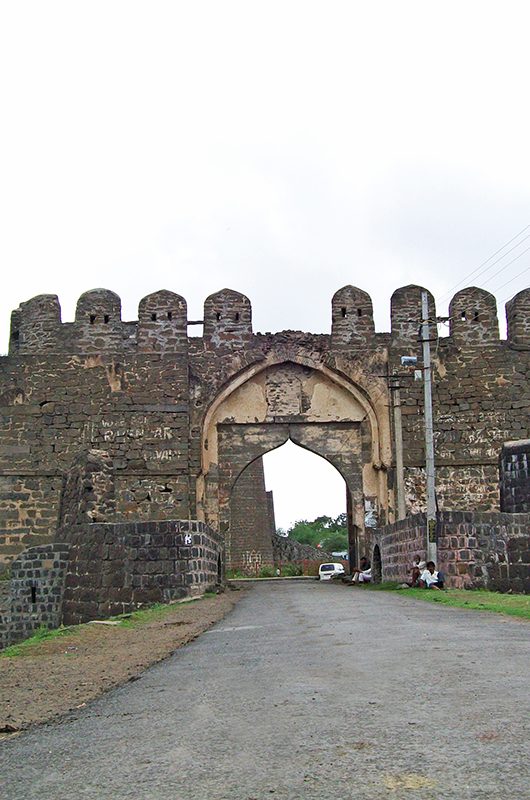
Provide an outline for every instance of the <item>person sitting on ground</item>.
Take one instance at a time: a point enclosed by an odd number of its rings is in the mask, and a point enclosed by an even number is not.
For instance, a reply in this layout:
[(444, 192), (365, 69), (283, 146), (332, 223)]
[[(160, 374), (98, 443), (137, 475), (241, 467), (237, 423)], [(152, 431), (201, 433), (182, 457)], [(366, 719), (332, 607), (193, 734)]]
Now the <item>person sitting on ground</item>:
[(410, 571), (411, 576), (409, 581), (406, 582), (409, 587), (415, 587), (419, 586), (419, 581), (422, 573), (426, 568), (426, 562), (422, 560), (420, 556), (416, 555), (413, 561), (413, 565)]
[(363, 556), (360, 561), (360, 568), (353, 569), (352, 578), (352, 583), (366, 583), (371, 582), (372, 575), (371, 574), (371, 564), (367, 557)]
[(419, 554), (413, 558), (413, 565), (410, 570), (410, 578), (405, 582), (398, 586), (399, 589), (414, 588), (419, 587), (421, 574), (426, 568), (426, 562), (422, 560)]
[(424, 588), (440, 590), (444, 588), (444, 576), (440, 571), (436, 571), (434, 561), (430, 561), (426, 565), (426, 569), (421, 574), (419, 581), (419, 585)]

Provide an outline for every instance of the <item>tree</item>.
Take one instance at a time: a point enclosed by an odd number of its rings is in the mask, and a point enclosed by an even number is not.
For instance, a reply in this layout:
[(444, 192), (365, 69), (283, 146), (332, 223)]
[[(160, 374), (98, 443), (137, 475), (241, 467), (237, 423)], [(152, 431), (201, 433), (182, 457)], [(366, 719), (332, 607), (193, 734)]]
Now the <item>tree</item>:
[(320, 546), (328, 552), (336, 550), (347, 550), (348, 546), (348, 538), (346, 514), (341, 514), (334, 518), (324, 515), (318, 517), (312, 521), (304, 520), (297, 520), (287, 531), (287, 536), (292, 539), (301, 543), (310, 545), (314, 547)]
[(322, 548), (327, 552), (342, 552), (348, 550), (348, 537), (347, 532), (337, 531), (333, 532), (322, 541)]

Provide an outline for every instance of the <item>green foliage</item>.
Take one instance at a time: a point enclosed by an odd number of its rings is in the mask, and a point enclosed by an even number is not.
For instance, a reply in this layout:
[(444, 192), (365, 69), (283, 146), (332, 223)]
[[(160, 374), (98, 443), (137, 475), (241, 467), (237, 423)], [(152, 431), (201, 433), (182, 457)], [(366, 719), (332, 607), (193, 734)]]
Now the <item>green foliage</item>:
[(246, 573), (245, 574), (242, 570), (236, 569), (230, 569), (226, 571), (226, 578), (229, 579), (239, 579), (248, 577)]
[(263, 578), (270, 578), (275, 577), (276, 573), (274, 567), (270, 566), (263, 566), (260, 570), (258, 576), (258, 577)]
[(40, 626), (32, 636), (17, 644), (12, 645), (4, 649), (0, 653), (0, 657), (15, 657), (33, 654), (32, 649), (43, 642), (49, 640), (70, 635), (75, 630), (73, 626), (61, 627), (54, 629), (49, 629), (44, 626)]
[(325, 552), (348, 551), (348, 537), (347, 532), (341, 532), (337, 531), (337, 532), (332, 533), (322, 541), (322, 547)]
[(335, 518), (323, 515), (311, 521), (305, 520), (299, 520), (292, 526), (288, 529), (287, 534), (290, 538), (302, 544), (306, 544), (315, 547), (320, 546), (324, 551), (329, 552), (337, 550), (347, 550), (348, 546), (347, 520), (346, 514), (342, 513)]
[(303, 570), (301, 565), (292, 563), (288, 563), (281, 567), (281, 576), (288, 577), (299, 576), (303, 574)]
[(1, 572), (0, 573), (0, 581), (10, 581), (11, 579), (11, 571), (10, 567), (8, 567)]

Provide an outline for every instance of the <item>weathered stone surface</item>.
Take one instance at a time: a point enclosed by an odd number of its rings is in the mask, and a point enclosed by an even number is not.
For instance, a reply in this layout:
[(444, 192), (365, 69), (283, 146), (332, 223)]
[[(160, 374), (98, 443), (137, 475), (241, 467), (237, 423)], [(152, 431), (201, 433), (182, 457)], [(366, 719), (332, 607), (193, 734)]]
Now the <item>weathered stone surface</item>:
[[(365, 502), (374, 509), (381, 526), (396, 519), (396, 446), (387, 376), (400, 376), (407, 513), (423, 510), (423, 385), (401, 368), (400, 355), (417, 355), (421, 369), (421, 346), (418, 340), (421, 286), (403, 287), (392, 295), (391, 334), (374, 331), (371, 299), (362, 290), (347, 285), (332, 300), (332, 335), (287, 331), (271, 334), (253, 333), (251, 301), (235, 291), (223, 290), (205, 300), (203, 337), (187, 337), (186, 300), (173, 292), (159, 291), (141, 300), (138, 322), (122, 322), (119, 296), (99, 288), (80, 297), (74, 323), (62, 323), (57, 297), (45, 294), (23, 304), (13, 313), (9, 355), (0, 359), (0, 563), (8, 563), (20, 550), (56, 538), (62, 480), (87, 452), (101, 451), (113, 476), (115, 522), (198, 518), (227, 535), (231, 527), (230, 497), (237, 477), (255, 458), (289, 438), (327, 458), (343, 474), (351, 496), (352, 524), (358, 527), (361, 546)], [(521, 292), (508, 304), (509, 340), (499, 341), (491, 296), (478, 289), (460, 291), (452, 301), (451, 336), (433, 341), (435, 429), (439, 509), (499, 510), (497, 457), (504, 442), (528, 437), (530, 354), (528, 292)], [(430, 313), (435, 320), (434, 302), (430, 296)]]
[[(530, 592), (530, 514), (448, 511), (438, 513), (436, 526), (437, 546), (437, 565), (445, 574), (448, 585), (457, 588), (484, 588), (503, 591)], [(409, 577), (414, 555), (418, 554), (422, 559), (426, 559), (426, 518), (424, 514), (417, 514), (373, 532), (372, 551), (377, 546), (381, 555), (382, 575), (383, 580), (405, 581)]]
[(501, 510), (510, 513), (521, 513), (530, 512), (530, 439), (514, 442), (508, 442), (504, 444), (500, 456), (500, 496)]
[(272, 542), (274, 558), (274, 564), (280, 566), (286, 563), (295, 563), (300, 564), (305, 561), (334, 561), (332, 554), (326, 552), (308, 545), (302, 544), (292, 539), (274, 534), (272, 538)]
[(18, 556), (11, 565), (11, 576), (8, 595), (5, 599), (0, 619), (0, 648), (28, 637), (41, 627), (56, 628), (61, 623), (64, 588), (69, 561), (69, 545), (64, 543), (51, 543), (28, 549)]
[(258, 458), (245, 468), (236, 481), (230, 497), (230, 527), (226, 537), (226, 558), (232, 569), (236, 569), (251, 575), (258, 573), (262, 566), (272, 566), (274, 560), (272, 538), (275, 534), (269, 501), (266, 493), (262, 458)]
[(76, 525), (65, 531), (70, 545), (70, 555), (63, 607), (64, 624), (73, 624), (126, 612), (147, 603), (166, 602), (188, 596), (194, 596), (214, 587), (221, 581), (222, 542), (220, 536), (201, 522), (181, 520), (137, 523), (103, 523)]

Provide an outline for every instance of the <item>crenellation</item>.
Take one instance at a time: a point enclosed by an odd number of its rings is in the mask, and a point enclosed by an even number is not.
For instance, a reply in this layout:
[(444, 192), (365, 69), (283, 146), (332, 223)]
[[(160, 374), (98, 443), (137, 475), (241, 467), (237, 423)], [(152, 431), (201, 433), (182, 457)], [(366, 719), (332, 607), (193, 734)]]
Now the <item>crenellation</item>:
[[(347, 480), (361, 542), (365, 501), (376, 509), (381, 524), (396, 519), (396, 440), (389, 375), (400, 375), (400, 401), (407, 514), (424, 509), (423, 383), (401, 367), (401, 355), (416, 355), (421, 379), (421, 344), (417, 335), (421, 318), (421, 286), (402, 287), (391, 296), (392, 333), (374, 333), (371, 298), (365, 293), (348, 285), (333, 296), (331, 335), (288, 330), (272, 333), (252, 333), (252, 307), (247, 297), (231, 290), (217, 292), (205, 301), (204, 337), (187, 337), (186, 300), (164, 289), (140, 300), (138, 322), (121, 322), (120, 297), (106, 290), (87, 291), (79, 300), (75, 323), (61, 323), (58, 298), (48, 294), (24, 303), (13, 313), (10, 355), (0, 358), (0, 560), (5, 564), (23, 549), (55, 539), (63, 477), (79, 468), (79, 458), (98, 450), (112, 479), (114, 499), (105, 514), (117, 522), (197, 518), (216, 529), (230, 530), (231, 469), (245, 470), (251, 452), (256, 457), (289, 439), (329, 459)], [(529, 292), (520, 292), (508, 305), (509, 341), (498, 340), (490, 294), (472, 289), (454, 295), (453, 310), (460, 313), (449, 336), (432, 342), (433, 392), (438, 503), (441, 510), (468, 507), (494, 512), (498, 510), (497, 459), (503, 442), (528, 438), (530, 360), (528, 342)], [(429, 294), (429, 314), (435, 340), (435, 303)], [(94, 505), (96, 522), (103, 515)]]
[(506, 303), (507, 331), (508, 341), (513, 345), (524, 348), (530, 348), (530, 288), (521, 291)]
[(434, 340), (437, 336), (436, 315), (434, 296), (422, 286), (412, 284), (397, 289), (391, 296), (391, 337), (392, 345), (400, 349), (401, 355), (413, 355), (417, 350), (421, 339), (422, 307), (421, 298), (422, 292), (427, 291), (429, 324), (429, 337)]
[(183, 297), (167, 290), (162, 290), (149, 295), (141, 300), (139, 307), (139, 317), (137, 333), (138, 352), (185, 352), (187, 348), (187, 304)]
[(375, 332), (372, 301), (369, 295), (359, 288), (347, 285), (337, 291), (332, 298), (332, 322), (331, 343), (332, 349), (347, 349), (365, 346), (371, 343)]
[(18, 320), (18, 337), (12, 328), (12, 334), (18, 343), (18, 353), (35, 353), (56, 352), (61, 325), (61, 311), (58, 297), (54, 295), (39, 295), (21, 304)]
[(118, 295), (107, 289), (94, 289), (82, 294), (77, 302), (73, 332), (73, 352), (89, 353), (100, 352), (120, 352), (123, 348), (123, 331), (121, 319), (121, 301)]
[(483, 346), (496, 343), (500, 340), (495, 296), (484, 290), (476, 287), (469, 287), (456, 293), (449, 304), (449, 324), (450, 336), (458, 345)]
[(206, 346), (215, 347), (219, 345), (228, 345), (233, 349), (244, 347), (252, 337), (252, 310), (250, 300), (244, 295), (229, 289), (224, 289), (207, 297), (204, 306), (204, 319), (203, 340)]

